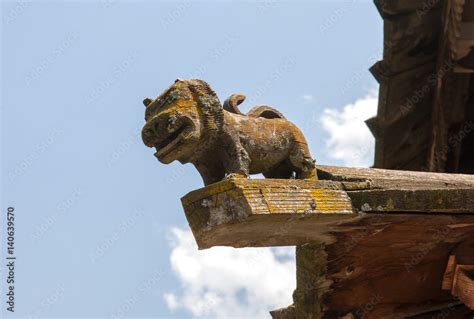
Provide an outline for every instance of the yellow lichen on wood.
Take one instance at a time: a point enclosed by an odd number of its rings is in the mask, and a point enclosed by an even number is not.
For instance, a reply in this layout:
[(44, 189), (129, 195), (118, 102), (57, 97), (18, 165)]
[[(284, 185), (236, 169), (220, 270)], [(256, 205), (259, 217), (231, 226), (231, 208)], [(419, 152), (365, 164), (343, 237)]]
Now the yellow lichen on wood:
[(316, 189), (299, 189), (277, 188), (269, 188), (263, 187), (261, 188), (244, 188), (243, 192), (245, 199), (250, 205), (253, 214), (278, 213), (345, 213), (353, 213), (351, 203), (349, 198), (345, 192), (340, 190)]
[[(352, 204), (346, 192), (342, 190), (340, 184), (327, 181), (291, 180), (267, 180), (236, 178), (232, 178), (189, 193), (182, 198), (183, 206), (187, 206), (194, 202), (222, 193), (227, 193), (227, 196), (233, 196), (235, 200), (240, 200), (248, 204), (252, 214), (287, 213), (353, 213)], [(228, 192), (231, 190), (237, 190), (239, 191)]]

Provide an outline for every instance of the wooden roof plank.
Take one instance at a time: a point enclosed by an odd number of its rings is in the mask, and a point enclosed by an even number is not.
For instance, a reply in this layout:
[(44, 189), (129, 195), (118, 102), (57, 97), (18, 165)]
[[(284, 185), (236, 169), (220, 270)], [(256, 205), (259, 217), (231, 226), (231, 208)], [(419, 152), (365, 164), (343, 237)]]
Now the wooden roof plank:
[(430, 213), (434, 219), (436, 215), (474, 214), (474, 176), (387, 170), (318, 166), (319, 181), (301, 180), (254, 179), (234, 178), (217, 183), (192, 192), (182, 198), (183, 205), (188, 221), (200, 248), (224, 245), (235, 247), (297, 245), (315, 241), (330, 243), (334, 240), (333, 234), (350, 230), (352, 222), (371, 218), (375, 215), (382, 215), (387, 223), (397, 220), (389, 215), (418, 216)]

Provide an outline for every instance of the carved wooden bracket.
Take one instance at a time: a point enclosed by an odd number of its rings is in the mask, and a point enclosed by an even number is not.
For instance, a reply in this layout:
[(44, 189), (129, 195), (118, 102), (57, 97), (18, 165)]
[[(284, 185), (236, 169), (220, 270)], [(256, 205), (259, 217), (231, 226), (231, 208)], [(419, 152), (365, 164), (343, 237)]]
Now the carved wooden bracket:
[(444, 276), (442, 286), (442, 290), (450, 290), (452, 295), (459, 298), (467, 307), (474, 310), (474, 265), (461, 265), (457, 263), (456, 255), (451, 255), (449, 258), (447, 267)]
[[(469, 175), (317, 166), (319, 180), (293, 180), (231, 178), (188, 193), (182, 200), (185, 213), (199, 248), (204, 249), (216, 246), (249, 247), (282, 246), (296, 246), (297, 287), (293, 295), (294, 302), (290, 307), (273, 311), (272, 318), (359, 318), (371, 319), (388, 318), (431, 318), (440, 315), (447, 319), (472, 318), (474, 305), (474, 282), (469, 272), (474, 270), (474, 175)], [(451, 260), (441, 288), (441, 282), (446, 266), (446, 256), (457, 256)]]

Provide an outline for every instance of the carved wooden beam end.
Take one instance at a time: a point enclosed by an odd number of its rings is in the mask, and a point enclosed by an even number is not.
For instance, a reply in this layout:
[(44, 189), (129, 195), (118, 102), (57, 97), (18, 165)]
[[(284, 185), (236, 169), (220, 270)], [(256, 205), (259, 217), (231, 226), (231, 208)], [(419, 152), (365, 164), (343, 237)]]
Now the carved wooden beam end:
[(291, 180), (231, 178), (191, 192), (182, 198), (182, 203), (190, 226), (200, 249), (216, 246), (249, 247), (297, 245), (312, 241), (321, 241), (330, 242), (332, 225), (342, 221), (354, 219), (357, 215), (353, 209), (350, 198), (344, 190), (341, 183), (329, 181)]

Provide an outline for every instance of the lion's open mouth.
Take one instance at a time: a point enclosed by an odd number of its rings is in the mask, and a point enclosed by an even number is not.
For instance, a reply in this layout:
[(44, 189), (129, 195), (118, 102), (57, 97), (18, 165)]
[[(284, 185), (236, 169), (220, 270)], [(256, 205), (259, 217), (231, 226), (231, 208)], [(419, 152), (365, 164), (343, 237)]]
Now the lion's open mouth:
[(169, 153), (177, 147), (182, 144), (184, 135), (183, 133), (185, 132), (187, 128), (187, 124), (183, 124), (182, 126), (175, 130), (166, 138), (160, 142), (154, 145), (157, 151), (154, 155), (158, 158), (163, 156)]

